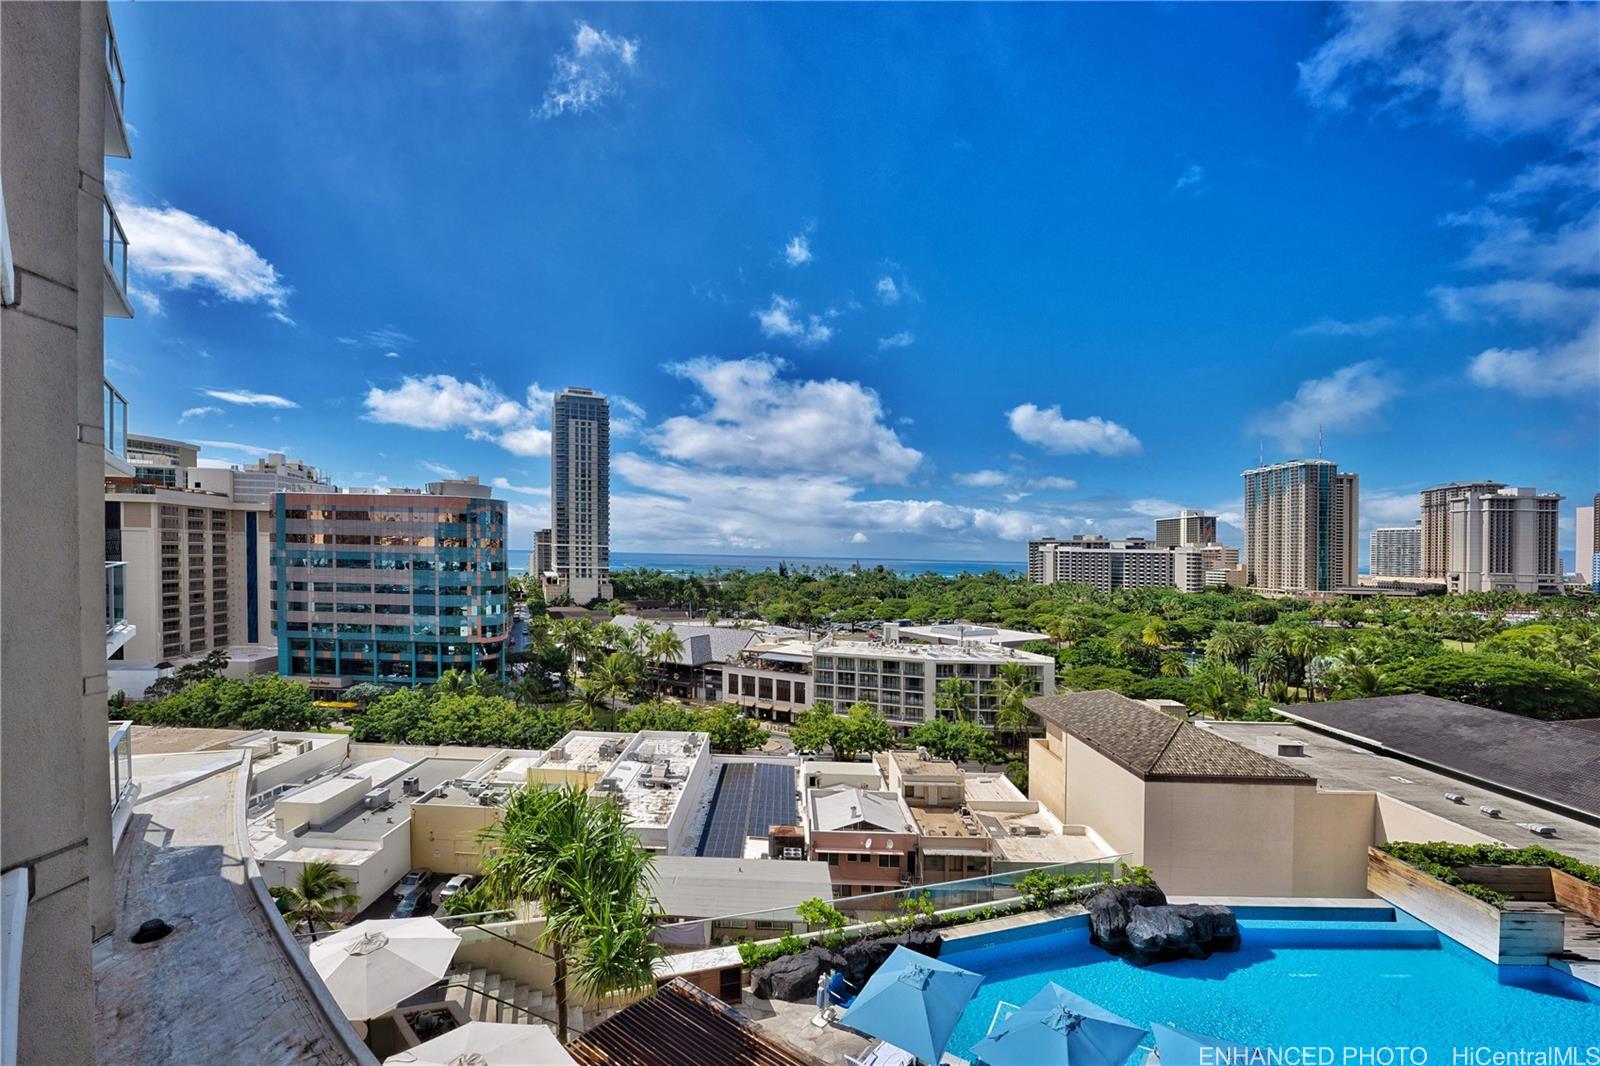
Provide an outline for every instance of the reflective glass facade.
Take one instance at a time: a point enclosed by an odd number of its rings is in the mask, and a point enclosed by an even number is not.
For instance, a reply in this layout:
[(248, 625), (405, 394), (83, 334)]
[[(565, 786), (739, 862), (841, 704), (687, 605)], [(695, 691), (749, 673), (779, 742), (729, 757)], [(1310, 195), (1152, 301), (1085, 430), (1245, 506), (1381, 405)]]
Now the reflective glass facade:
[(446, 669), (502, 671), (509, 618), (506, 582), (506, 504), (494, 499), (425, 494), (280, 493), (274, 499), (272, 612), (279, 650), (279, 673), (328, 688), (368, 681), (399, 684), (431, 684)]

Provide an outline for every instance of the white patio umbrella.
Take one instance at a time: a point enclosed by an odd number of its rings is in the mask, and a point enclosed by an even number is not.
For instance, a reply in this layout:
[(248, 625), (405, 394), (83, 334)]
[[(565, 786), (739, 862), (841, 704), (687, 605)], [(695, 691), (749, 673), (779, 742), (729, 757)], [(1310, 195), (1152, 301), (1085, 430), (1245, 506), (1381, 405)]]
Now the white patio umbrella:
[(518, 1024), (472, 1021), (446, 1034), (384, 1059), (384, 1066), (575, 1066), (575, 1062), (564, 1049), (555, 1035), (546, 1025)]
[(400, 1001), (434, 983), (445, 974), (461, 938), (431, 917), (406, 919), (370, 920), (352, 925), (310, 946), (310, 960), (339, 1006), (350, 1019), (366, 1019), (394, 1008)]

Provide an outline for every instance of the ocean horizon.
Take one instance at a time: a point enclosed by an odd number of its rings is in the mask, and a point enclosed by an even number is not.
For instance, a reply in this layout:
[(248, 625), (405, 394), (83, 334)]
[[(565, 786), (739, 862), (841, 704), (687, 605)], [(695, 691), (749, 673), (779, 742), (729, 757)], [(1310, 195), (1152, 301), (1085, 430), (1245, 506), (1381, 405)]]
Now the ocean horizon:
[[(780, 562), (792, 569), (801, 567), (846, 569), (858, 565), (863, 569), (871, 569), (881, 565), (903, 576), (917, 575), (930, 572), (948, 577), (968, 573), (978, 574), (994, 570), (1004, 573), (1026, 570), (1026, 561), (923, 559), (897, 559), (863, 556), (843, 557), (720, 554), (612, 552), (612, 571), (642, 568), (683, 575), (708, 573), (715, 569), (757, 571), (778, 569)], [(531, 564), (531, 550), (508, 550), (508, 567), (512, 573), (527, 573)]]

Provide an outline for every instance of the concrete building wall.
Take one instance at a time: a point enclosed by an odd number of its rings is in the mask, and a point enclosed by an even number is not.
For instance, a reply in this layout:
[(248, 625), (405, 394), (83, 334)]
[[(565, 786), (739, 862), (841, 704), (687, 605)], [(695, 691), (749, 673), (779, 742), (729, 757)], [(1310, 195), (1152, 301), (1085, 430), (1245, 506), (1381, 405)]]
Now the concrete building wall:
[[(1248, 783), (1151, 781), (1145, 784), (1144, 811), (1145, 835), (1143, 860), (1166, 891), (1179, 894), (1285, 896), (1294, 894), (1297, 791), (1314, 791), (1314, 786)], [(1121, 846), (1097, 824), (1091, 822), (1113, 846)]]
[(1557, 548), (1560, 495), (1523, 488), (1507, 488), (1485, 493), (1469, 491), (1451, 499), (1448, 504), (1450, 539), (1447, 584), (1450, 592), (1486, 591), (1559, 592), (1562, 584), (1560, 560)]
[(77, 5), (0, 5), (0, 132), (6, 217), (16, 266), (16, 303), (0, 312), (0, 650), (0, 760), (0, 867), (30, 870), (31, 890), (23, 946), (17, 1055), (21, 1062), (93, 1062), (91, 942), (113, 930), (104, 615), (104, 519), (99, 490), (105, 462), (102, 406), (104, 305), (101, 243), (104, 185), (107, 8), (102, 2)]
[(1294, 834), (1292, 895), (1340, 898), (1360, 898), (1366, 895), (1366, 852), (1373, 839), (1378, 797), (1376, 793), (1357, 791), (1347, 792), (1294, 788), (1296, 802)]
[(1392, 841), (1441, 841), (1466, 844), (1493, 843), (1493, 838), (1389, 796), (1376, 793), (1371, 843), (1380, 844)]
[(500, 807), (437, 803), (417, 803), (411, 807), (410, 852), (413, 863), (439, 874), (480, 874), (483, 852), (478, 833), (500, 820)]
[(1596, 506), (1592, 505), (1577, 508), (1575, 518), (1576, 549), (1574, 571), (1582, 582), (1589, 585), (1594, 579), (1594, 560), (1596, 545)]
[(1129, 856), (1127, 862), (1134, 864), (1149, 864), (1147, 829), (1147, 793), (1145, 782), (1075, 737), (1066, 735), (1064, 748), (1065, 754), (1064, 775), (1065, 791), (1064, 812), (1057, 815), (1063, 821), (1092, 826), (1113, 849)]

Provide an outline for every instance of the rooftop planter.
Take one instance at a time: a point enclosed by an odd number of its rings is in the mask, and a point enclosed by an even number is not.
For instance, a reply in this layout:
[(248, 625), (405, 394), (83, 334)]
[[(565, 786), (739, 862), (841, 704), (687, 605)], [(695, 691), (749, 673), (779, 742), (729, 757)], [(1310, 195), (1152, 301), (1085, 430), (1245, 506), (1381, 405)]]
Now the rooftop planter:
[(1490, 961), (1503, 965), (1543, 965), (1563, 948), (1564, 915), (1557, 902), (1586, 914), (1585, 905), (1600, 909), (1600, 870), (1541, 847), (1513, 849), (1500, 846), (1397, 842), (1369, 849), (1367, 886), (1369, 891), (1413, 915)]

